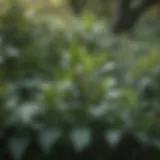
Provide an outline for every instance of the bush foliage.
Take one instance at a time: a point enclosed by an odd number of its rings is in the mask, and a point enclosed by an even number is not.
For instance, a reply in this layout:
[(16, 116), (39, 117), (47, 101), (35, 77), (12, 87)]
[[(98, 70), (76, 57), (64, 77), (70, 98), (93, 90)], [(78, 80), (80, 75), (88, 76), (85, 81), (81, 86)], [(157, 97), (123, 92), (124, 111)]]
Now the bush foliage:
[[(48, 127), (54, 129), (56, 136), (63, 132), (66, 128), (75, 129), (74, 133), (80, 137), (77, 141), (86, 141), (88, 132), (93, 123), (99, 126), (103, 126), (111, 133), (110, 144), (114, 143), (116, 138), (120, 140), (121, 135), (124, 131), (128, 131), (135, 135), (139, 140), (153, 145), (160, 148), (160, 87), (159, 62), (160, 58), (159, 47), (159, 28), (155, 19), (146, 19), (146, 24), (150, 21), (153, 21), (153, 26), (144, 25), (140, 24), (134, 35), (132, 34), (118, 37), (114, 37), (110, 32), (108, 26), (101, 21), (96, 20), (90, 13), (86, 13), (78, 20), (73, 18), (70, 24), (63, 24), (59, 25), (49, 17), (45, 22), (41, 16), (27, 16), (25, 10), (19, 4), (14, 2), (0, 14), (0, 107), (1, 112), (0, 121), (1, 130), (15, 126), (21, 135), (26, 135), (28, 129), (45, 130), (48, 134), (53, 132), (45, 129)], [(47, 139), (45, 143), (50, 143)], [(114, 134), (115, 138), (111, 138)], [(46, 138), (42, 138), (44, 142)]]

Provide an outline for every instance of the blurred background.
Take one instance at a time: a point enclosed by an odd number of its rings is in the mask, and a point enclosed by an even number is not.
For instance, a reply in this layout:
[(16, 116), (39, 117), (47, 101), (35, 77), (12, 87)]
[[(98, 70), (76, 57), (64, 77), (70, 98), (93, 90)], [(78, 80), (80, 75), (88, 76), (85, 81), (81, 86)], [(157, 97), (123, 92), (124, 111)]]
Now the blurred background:
[(111, 32), (111, 25), (115, 12), (116, 0), (105, 0), (0, 0), (0, 160), (30, 160), (34, 159), (38, 160), (65, 159), (75, 160), (79, 159), (94, 160), (115, 160), (119, 159), (128, 160), (138, 159), (155, 160), (160, 160), (160, 44), (160, 23), (158, 9), (158, 5), (149, 9), (137, 23), (135, 28), (130, 32), (116, 35)]

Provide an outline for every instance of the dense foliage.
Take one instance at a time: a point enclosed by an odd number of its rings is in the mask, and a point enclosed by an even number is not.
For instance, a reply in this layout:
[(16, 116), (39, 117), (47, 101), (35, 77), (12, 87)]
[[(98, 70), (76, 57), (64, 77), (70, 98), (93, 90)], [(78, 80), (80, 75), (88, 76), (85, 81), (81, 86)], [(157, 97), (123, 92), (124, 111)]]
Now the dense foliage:
[[(151, 144), (155, 147), (160, 148), (160, 83), (159, 62), (160, 58), (159, 47), (159, 38), (160, 28), (154, 19), (147, 19), (143, 22), (150, 25), (139, 24), (134, 34), (116, 37), (110, 33), (108, 25), (99, 20), (96, 20), (92, 14), (86, 13), (79, 19), (70, 21), (70, 24), (61, 23), (58, 25), (56, 21), (48, 18), (44, 21), (42, 17), (33, 15), (28, 16), (22, 6), (20, 8), (18, 3), (12, 3), (0, 13), (0, 108), (1, 112), (0, 121), (0, 131), (5, 131), (9, 128), (16, 127), (16, 131), (22, 136), (26, 136), (27, 130), (33, 129), (46, 131), (48, 136), (54, 129), (56, 136), (63, 132), (67, 128), (74, 129), (73, 132), (80, 137), (74, 141), (86, 141), (88, 133), (93, 124), (104, 127), (109, 132), (108, 134), (111, 144), (117, 143), (115, 141), (121, 139), (121, 134), (126, 131), (131, 133), (146, 144)], [(45, 140), (45, 135), (42, 143), (48, 143), (51, 141)], [(46, 127), (53, 128), (47, 131)], [(18, 142), (12, 141), (13, 144)]]

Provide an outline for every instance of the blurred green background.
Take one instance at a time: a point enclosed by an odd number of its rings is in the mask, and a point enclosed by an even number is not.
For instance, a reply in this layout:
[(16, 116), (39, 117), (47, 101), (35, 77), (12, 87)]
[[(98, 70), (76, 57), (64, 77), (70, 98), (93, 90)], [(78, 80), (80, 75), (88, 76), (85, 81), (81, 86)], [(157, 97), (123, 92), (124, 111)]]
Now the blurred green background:
[[(130, 33), (117, 36), (113, 35), (110, 30), (110, 23), (114, 14), (113, 9), (115, 1), (95, 0), (81, 1), (83, 10), (79, 15), (75, 15), (68, 0), (0, 0), (0, 133), (9, 136), (6, 140), (15, 139), (20, 136), (23, 142), (26, 137), (31, 137), (30, 130), (36, 130), (46, 132), (49, 138), (49, 132), (52, 135), (54, 129), (54, 135), (68, 135), (74, 138), (70, 131), (73, 130), (74, 135), (78, 136), (74, 143), (77, 148), (81, 141), (87, 141), (87, 135), (92, 126), (103, 126), (108, 133), (110, 145), (114, 144), (122, 138), (121, 134), (125, 132), (131, 133), (136, 137), (138, 142), (142, 142), (146, 145), (150, 144), (156, 148), (157, 153), (151, 156), (152, 160), (160, 159), (160, 48), (159, 44), (160, 40), (160, 25), (159, 18), (156, 11), (156, 7), (148, 11), (143, 17), (134, 30)], [(6, 156), (11, 154), (13, 159), (42, 159), (42, 156), (35, 158), (32, 153), (30, 158), (23, 158), (25, 151), (19, 151), (20, 148), (25, 146), (18, 141), (11, 141), (7, 147), (12, 148), (4, 154), (4, 148), (5, 144), (2, 145), (2, 140), (5, 136), (0, 136), (0, 160), (7, 160)], [(114, 159), (131, 159), (132, 155), (129, 151), (123, 150), (129, 154), (129, 158), (121, 156)], [(43, 136), (42, 142), (47, 146), (51, 139), (47, 140)], [(101, 129), (99, 129), (94, 136), (97, 136)], [(90, 158), (82, 157), (85, 159), (95, 159), (91, 156)], [(68, 143), (63, 139), (64, 143)]]

